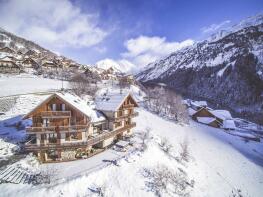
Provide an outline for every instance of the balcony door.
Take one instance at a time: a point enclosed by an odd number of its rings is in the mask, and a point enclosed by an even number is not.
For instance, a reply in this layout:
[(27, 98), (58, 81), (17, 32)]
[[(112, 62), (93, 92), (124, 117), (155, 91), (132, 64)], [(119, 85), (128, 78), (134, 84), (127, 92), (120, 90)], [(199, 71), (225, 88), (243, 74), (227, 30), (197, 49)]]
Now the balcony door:
[(41, 134), (40, 144), (42, 144), (43, 145), (45, 141), (46, 137), (46, 134)]

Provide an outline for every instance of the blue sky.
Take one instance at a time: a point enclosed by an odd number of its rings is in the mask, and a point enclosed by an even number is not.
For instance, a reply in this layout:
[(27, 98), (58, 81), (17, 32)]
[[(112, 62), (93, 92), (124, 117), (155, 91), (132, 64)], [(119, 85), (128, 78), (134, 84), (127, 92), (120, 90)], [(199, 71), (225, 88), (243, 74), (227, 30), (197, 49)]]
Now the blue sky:
[(0, 0), (0, 11), (1, 13), (0, 26), (7, 30), (34, 41), (47, 48), (85, 64), (93, 64), (102, 59), (109, 58), (116, 61), (127, 60), (137, 65), (141, 66), (181, 48), (191, 44), (195, 41), (202, 40), (219, 29), (232, 25), (249, 16), (252, 16), (263, 12), (263, 4), (262, 0), (223, 0), (219, 1), (209, 0), (194, 0), (190, 1), (182, 0), (126, 0), (63, 0), (59, 1), (47, 0), (8, 0)]

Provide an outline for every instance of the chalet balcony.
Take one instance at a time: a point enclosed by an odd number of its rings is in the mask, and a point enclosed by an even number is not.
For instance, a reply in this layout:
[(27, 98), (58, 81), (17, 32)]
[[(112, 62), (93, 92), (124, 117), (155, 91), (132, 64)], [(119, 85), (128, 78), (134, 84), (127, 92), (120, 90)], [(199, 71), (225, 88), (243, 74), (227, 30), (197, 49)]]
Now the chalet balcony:
[(136, 126), (136, 123), (132, 123), (130, 124), (112, 131), (106, 131), (94, 137), (89, 138), (87, 141), (79, 142), (64, 143), (48, 144), (40, 144), (30, 143), (30, 141), (25, 144), (25, 147), (26, 151), (33, 151), (44, 150), (62, 148), (60, 149), (75, 148), (86, 148), (87, 146), (91, 146), (96, 144), (107, 139), (115, 136), (123, 132)]
[(44, 112), (40, 112), (40, 116), (43, 118), (67, 118), (71, 117), (71, 111), (42, 111)]
[(75, 125), (71, 126), (58, 126), (42, 127), (28, 127), (26, 128), (26, 132), (29, 134), (42, 133), (46, 133), (67, 132), (79, 132), (86, 131), (89, 127), (89, 125)]
[(128, 117), (132, 118), (138, 116), (139, 113), (137, 112), (132, 112), (134, 113), (124, 114), (123, 114), (120, 116), (115, 117), (115, 119), (121, 120), (122, 119), (128, 118)]
[(124, 107), (122, 108), (134, 108), (135, 107), (134, 104), (127, 104), (122, 106)]

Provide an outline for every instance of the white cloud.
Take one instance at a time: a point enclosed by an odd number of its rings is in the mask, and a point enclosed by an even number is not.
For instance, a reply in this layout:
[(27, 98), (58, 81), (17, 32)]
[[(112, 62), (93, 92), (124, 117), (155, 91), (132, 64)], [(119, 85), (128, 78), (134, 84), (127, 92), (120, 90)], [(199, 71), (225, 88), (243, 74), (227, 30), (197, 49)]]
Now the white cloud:
[(218, 24), (213, 24), (207, 27), (205, 27), (201, 28), (202, 33), (212, 33), (225, 26), (229, 24), (230, 23), (232, 22), (229, 20), (225, 20), (227, 21), (224, 21)]
[(156, 37), (139, 36), (139, 37), (132, 39), (129, 40), (124, 43), (127, 49), (127, 52), (121, 54), (125, 58), (126, 58), (131, 61), (136, 65), (141, 66), (139, 67), (144, 66), (148, 64), (149, 63), (153, 62), (160, 58), (178, 50), (182, 48), (193, 44), (194, 42), (193, 40), (189, 39), (186, 40), (181, 42), (167, 42), (165, 37), (160, 37), (154, 36)]
[(7, 30), (17, 34), (30, 40), (32, 40), (46, 47), (62, 47), (66, 46), (73, 47), (87, 47), (95, 45), (103, 40), (108, 34), (97, 25), (97, 15), (89, 15), (81, 12), (79, 8), (74, 5), (68, 0), (60, 0), (56, 1), (52, 0), (11, 0), (9, 1), (2, 1), (0, 4), (0, 11), (1, 15), (0, 20), (0, 26)]

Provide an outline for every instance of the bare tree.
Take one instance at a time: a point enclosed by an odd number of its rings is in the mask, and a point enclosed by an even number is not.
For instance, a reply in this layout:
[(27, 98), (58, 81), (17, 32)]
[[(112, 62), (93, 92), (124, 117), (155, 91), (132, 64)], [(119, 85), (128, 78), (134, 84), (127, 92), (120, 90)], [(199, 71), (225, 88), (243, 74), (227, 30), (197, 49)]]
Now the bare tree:
[(70, 81), (70, 86), (75, 93), (76, 94), (79, 96), (81, 96), (83, 94), (87, 94), (92, 96), (93, 98), (96, 93), (98, 89), (97, 85), (93, 83), (92, 82), (89, 78), (85, 77), (86, 76), (81, 74), (77, 74), (73, 76)]
[(173, 147), (169, 142), (167, 139), (168, 138), (162, 138), (161, 141), (161, 143), (159, 144), (161, 148), (164, 152), (170, 156), (170, 153)]
[(180, 159), (181, 161), (185, 161), (188, 162), (189, 160), (190, 155), (189, 150), (189, 142), (186, 137), (183, 142), (183, 143), (180, 144), (181, 150), (180, 155)]
[(171, 196), (177, 195), (180, 196), (189, 196), (188, 186), (189, 188), (189, 186), (193, 187), (194, 182), (193, 180), (189, 180), (186, 173), (182, 170), (175, 171), (172, 169), (164, 165), (158, 165), (158, 166), (152, 169), (143, 169), (143, 176), (149, 180), (146, 182), (146, 186), (150, 191), (154, 192), (156, 196), (160, 197), (165, 193)]
[(147, 127), (145, 130), (147, 131), (143, 132), (142, 131), (140, 138), (141, 136), (142, 144), (142, 151), (145, 151), (147, 149), (147, 145), (150, 135), (151, 128)]
[(47, 166), (41, 169), (39, 174), (35, 176), (34, 184), (50, 184), (57, 175), (58, 172), (57, 169), (51, 166)]
[(147, 92), (147, 96), (145, 102), (145, 107), (149, 110), (160, 115), (167, 117), (176, 121), (184, 123), (188, 123), (189, 122), (189, 118), (187, 110), (187, 108), (183, 105), (181, 96), (176, 94), (175, 92), (169, 89), (168, 89), (156, 87), (154, 88), (148, 88), (146, 92)]

